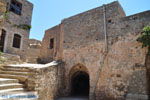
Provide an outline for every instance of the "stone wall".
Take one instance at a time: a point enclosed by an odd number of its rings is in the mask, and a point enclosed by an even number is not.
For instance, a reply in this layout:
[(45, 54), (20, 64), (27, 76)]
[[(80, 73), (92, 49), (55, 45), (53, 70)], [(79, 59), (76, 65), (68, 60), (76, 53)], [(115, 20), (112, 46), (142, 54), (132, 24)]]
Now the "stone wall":
[[(145, 66), (145, 62), (146, 58), (147, 48), (141, 48), (141, 44), (136, 41), (140, 34), (144, 26), (150, 25), (150, 11), (148, 11), (130, 16), (126, 16), (122, 8), (118, 2), (113, 2), (113, 3), (96, 8), (80, 14), (74, 16), (63, 20), (60, 25), (50, 29), (46, 31), (46, 33), (42, 42), (42, 47), (45, 49), (41, 49), (41, 55), (47, 59), (51, 58), (55, 60), (56, 49), (61, 58), (65, 63), (64, 68), (65, 66), (65, 78), (64, 76), (65, 82), (63, 92), (65, 96), (70, 95), (71, 89), (70, 78), (77, 69), (75, 67), (75, 71), (73, 71), (75, 66), (82, 65), (78, 68), (79, 72), (80, 70), (88, 72), (90, 79), (90, 92), (89, 96), (90, 100), (114, 100), (125, 99), (128, 95), (132, 94), (147, 95), (147, 89), (148, 85), (147, 80), (147, 70)], [(56, 42), (59, 36), (59, 42), (55, 43), (53, 51), (48, 49), (49, 45), (49, 39), (52, 37), (56, 38)], [(59, 46), (59, 50), (57, 49)]]
[(9, 54), (5, 53), (0, 53), (0, 66), (6, 65), (7, 63), (7, 65), (10, 64), (15, 64), (22, 63), (20, 59), (20, 56), (16, 55)]
[(64, 37), (64, 41), (63, 48), (66, 49), (71, 49), (82, 46), (82, 45), (85, 46), (93, 42), (105, 40), (104, 31), (104, 12), (106, 13), (106, 23), (107, 23), (109, 19), (117, 19), (123, 17), (125, 17), (124, 11), (122, 9), (119, 3), (117, 2), (113, 2), (113, 3), (103, 6), (96, 8), (80, 14), (74, 16), (63, 20), (62, 22), (63, 26), (63, 33), (62, 33)]
[(133, 35), (132, 35), (128, 36), (120, 38), (121, 40), (118, 41), (111, 46), (110, 50), (107, 55), (105, 59), (99, 76), (99, 80), (98, 85), (96, 89), (96, 94), (97, 100), (101, 100), (106, 99), (104, 100), (110, 99), (117, 100), (125, 97), (127, 93), (140, 94), (147, 94), (147, 85), (146, 73), (146, 69), (144, 65), (145, 63), (146, 49), (141, 49), (141, 45), (140, 44), (136, 42), (137, 36)]
[(40, 56), (41, 45), (41, 41), (33, 39), (29, 39), (28, 41), (27, 39), (28, 47), (27, 47), (24, 55), (25, 57), (25, 62), (32, 63), (38, 63), (38, 60)]
[[(63, 61), (66, 62), (65, 68), (66, 70), (65, 77), (66, 75), (66, 83), (65, 94), (68, 94), (68, 96), (71, 89), (70, 84), (70, 80), (69, 76), (70, 71), (73, 67), (74, 66), (79, 63), (82, 64), (88, 69), (90, 78), (90, 99), (94, 94), (98, 77), (99, 70), (101, 70), (102, 64), (104, 60), (106, 52), (105, 49), (105, 39), (104, 26), (105, 28), (104, 20), (105, 20), (107, 25), (109, 20), (114, 19), (114, 20), (120, 18), (125, 17), (124, 11), (122, 9), (119, 3), (117, 2), (113, 2), (113, 3), (99, 7), (69, 18), (65, 19), (62, 21), (63, 27), (63, 33), (62, 33), (64, 38), (63, 41)], [(104, 19), (104, 12), (106, 18)]]
[[(23, 56), (23, 52), (26, 50), (27, 46), (26, 40), (29, 39), (29, 34), (30, 30), (26, 30), (21, 28), (17, 28), (16, 25), (20, 26), (22, 25), (26, 25), (30, 26), (31, 25), (31, 21), (33, 6), (31, 3), (25, 0), (19, 0), (20, 3), (22, 3), (22, 11), (21, 15), (18, 15), (10, 11), (9, 12), (7, 15), (7, 20), (4, 21), (3, 25), (0, 26), (0, 29), (4, 29), (6, 32), (5, 42), (4, 47), (4, 52), (6, 53), (17, 54), (21, 56), (21, 57)], [(21, 37), (21, 46), (20, 48), (16, 48), (12, 47), (13, 43), (14, 34), (19, 34)], [(10, 4), (10, 0), (7, 0), (7, 3)]]
[[(34, 76), (30, 79), (29, 77), (29, 80), (34, 81), (35, 81), (35, 85), (32, 86), (38, 86), (34, 89), (38, 91), (39, 99), (40, 100), (53, 100), (62, 94), (61, 91), (62, 93), (63, 82), (64, 66), (62, 62), (60, 63), (59, 64), (54, 66), (50, 66), (45, 68), (37, 69), (39, 68), (35, 69), (34, 69), (36, 73), (36, 76)], [(30, 84), (29, 85), (33, 83), (29, 81)]]
[[(5, 11), (6, 13), (6, 2), (4, 0), (0, 0), (0, 21), (2, 20), (2, 17), (1, 14), (2, 16)], [(0, 23), (1, 23), (2, 22), (0, 22)]]
[[(127, 95), (131, 93), (137, 95), (148, 94), (147, 91), (148, 86), (147, 79), (147, 72), (145, 64), (147, 51), (147, 47), (142, 49), (141, 44), (135, 40), (139, 37), (142, 30), (144, 26), (150, 25), (150, 11), (147, 11), (142, 13), (122, 18), (117, 21), (112, 21), (112, 23), (108, 24), (108, 45), (109, 49), (101, 72), (100, 75), (96, 93), (97, 95), (97, 100), (110, 99), (114, 99), (118, 100), (120, 98), (126, 98)], [(144, 98), (141, 100), (145, 100)]]
[[(41, 54), (40, 52), (41, 56), (40, 57), (42, 61), (43, 62), (47, 63), (53, 60), (60, 60), (62, 57), (62, 42), (60, 41), (62, 41), (61, 37), (62, 39), (61, 29), (62, 25), (61, 24), (59, 25), (54, 27), (50, 29), (46, 30), (44, 37), (42, 41)], [(52, 39), (54, 39), (54, 48), (50, 49), (50, 39), (54, 38)]]

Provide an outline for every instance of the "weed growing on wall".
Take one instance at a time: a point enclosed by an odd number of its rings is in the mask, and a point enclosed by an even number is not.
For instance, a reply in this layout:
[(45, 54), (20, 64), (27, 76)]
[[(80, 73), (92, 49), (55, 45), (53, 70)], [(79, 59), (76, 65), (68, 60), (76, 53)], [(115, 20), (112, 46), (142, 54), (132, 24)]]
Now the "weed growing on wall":
[(142, 35), (136, 40), (141, 43), (142, 43), (142, 47), (148, 47), (148, 53), (150, 56), (150, 26), (147, 26), (143, 28)]

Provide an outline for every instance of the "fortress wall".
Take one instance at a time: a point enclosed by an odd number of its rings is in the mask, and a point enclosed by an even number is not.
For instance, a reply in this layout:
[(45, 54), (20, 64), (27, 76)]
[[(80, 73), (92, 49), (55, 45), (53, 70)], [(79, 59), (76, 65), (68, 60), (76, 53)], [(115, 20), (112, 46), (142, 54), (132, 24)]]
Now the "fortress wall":
[[(106, 45), (104, 33), (104, 15), (103, 10), (104, 10), (103, 6), (88, 11), (74, 16), (63, 20), (60, 26), (57, 26), (46, 31), (46, 33), (44, 37), (41, 51), (41, 55), (47, 59), (53, 58), (54, 59), (58, 57), (56, 53), (60, 54), (60, 58), (65, 62), (65, 75), (64, 80), (65, 82), (63, 92), (65, 96), (69, 95), (71, 91), (70, 80), (70, 72), (74, 66), (79, 64), (84, 65), (87, 69), (89, 73), (90, 79), (90, 100), (93, 100), (93, 96), (95, 95), (97, 100), (117, 100), (126, 98), (130, 94), (142, 94), (147, 95), (147, 80), (146, 75), (145, 60), (147, 49), (145, 48), (141, 48), (141, 44), (136, 41), (140, 34), (144, 26), (150, 25), (150, 12), (148, 11), (130, 16), (126, 17), (124, 12), (122, 8), (118, 2), (114, 2), (105, 6), (106, 12), (107, 39), (108, 44)], [(56, 44), (53, 50), (48, 50), (50, 36), (56, 38), (55, 43)], [(106, 51), (106, 46), (108, 46), (108, 51)]]
[[(75, 48), (79, 46), (87, 45), (89, 43), (93, 42), (100, 41), (104, 40), (104, 16), (103, 12), (104, 10), (103, 6), (96, 8), (80, 14), (74, 16), (63, 20), (62, 23), (64, 26), (63, 30), (64, 32), (64, 45), (63, 43), (64, 49), (70, 49)], [(125, 16), (123, 13), (124, 12), (123, 10), (121, 14), (120, 5), (118, 2), (113, 2), (113, 3), (106, 5), (105, 4), (106, 14), (107, 18), (105, 19), (109, 19), (111, 18), (116, 19)]]
[[(95, 87), (96, 89), (96, 85), (98, 78), (96, 77), (100, 74), (98, 74), (101, 69), (103, 65), (102, 64), (105, 57), (105, 47), (104, 24), (104, 10), (103, 6), (88, 11), (74, 16), (66, 19), (62, 21), (63, 29), (63, 54), (63, 61), (66, 63), (65, 66), (66, 71), (65, 76), (66, 76), (65, 80), (66, 84), (65, 93), (67, 95), (69, 95), (70, 91), (71, 91), (69, 74), (72, 67), (79, 63), (80, 64), (82, 64), (88, 69), (90, 77), (90, 94), (91, 96), (94, 95)], [(114, 20), (125, 16), (124, 12), (118, 2), (113, 2), (113, 3), (106, 5), (105, 4), (106, 16), (106, 24), (109, 20), (110, 19), (114, 19)]]
[[(108, 25), (108, 44), (109, 42), (108, 49), (108, 53), (104, 63), (104, 65), (100, 74), (99, 81), (98, 83), (96, 92), (97, 100), (109, 99), (113, 99), (116, 100), (124, 98), (128, 98), (129, 94), (132, 99), (130, 97), (131, 100), (135, 100), (135, 98), (145, 100), (147, 93), (148, 88), (147, 77), (147, 73), (145, 63), (146, 60), (147, 48), (142, 48), (142, 45), (136, 41), (136, 40), (140, 35), (144, 26), (150, 25), (150, 11), (146, 11), (146, 12), (141, 13), (126, 17), (117, 20), (109, 24)], [(144, 94), (145, 96), (142, 95)]]

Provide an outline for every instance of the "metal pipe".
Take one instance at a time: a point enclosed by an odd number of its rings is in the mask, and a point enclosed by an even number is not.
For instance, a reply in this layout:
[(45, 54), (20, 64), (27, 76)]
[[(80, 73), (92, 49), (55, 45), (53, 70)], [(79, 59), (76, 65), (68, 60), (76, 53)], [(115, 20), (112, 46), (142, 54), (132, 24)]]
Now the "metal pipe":
[(103, 25), (104, 29), (105, 41), (105, 50), (107, 53), (108, 49), (108, 41), (107, 34), (107, 30), (106, 17), (106, 9), (104, 4), (103, 7), (103, 17), (104, 27)]

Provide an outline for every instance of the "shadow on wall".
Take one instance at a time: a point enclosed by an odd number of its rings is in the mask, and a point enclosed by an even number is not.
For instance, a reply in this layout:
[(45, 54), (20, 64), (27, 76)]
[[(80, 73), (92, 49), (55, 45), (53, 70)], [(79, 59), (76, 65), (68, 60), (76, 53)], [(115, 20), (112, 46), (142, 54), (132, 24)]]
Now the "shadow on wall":
[(52, 58), (46, 59), (42, 58), (38, 58), (37, 61), (38, 64), (46, 64), (52, 61), (54, 60)]

